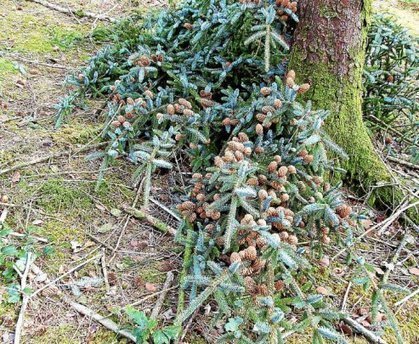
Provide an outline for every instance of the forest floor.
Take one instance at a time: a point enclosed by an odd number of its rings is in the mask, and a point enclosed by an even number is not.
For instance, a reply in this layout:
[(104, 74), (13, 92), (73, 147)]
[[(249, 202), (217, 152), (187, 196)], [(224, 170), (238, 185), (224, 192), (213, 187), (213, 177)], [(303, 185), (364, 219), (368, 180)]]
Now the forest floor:
[[(139, 195), (130, 185), (132, 168), (121, 161), (107, 170), (104, 184), (95, 192), (95, 187), (99, 163), (85, 160), (86, 154), (95, 150), (100, 139), (101, 121), (96, 118), (102, 104), (93, 103), (86, 111), (79, 110), (59, 131), (53, 128), (56, 101), (66, 92), (63, 83), (66, 76), (82, 65), (100, 48), (91, 37), (96, 27), (107, 24), (100, 21), (60, 13), (29, 1), (3, 0), (0, 12), (0, 193), (10, 199), (0, 205), (3, 214), (7, 211), (6, 224), (16, 235), (13, 240), (14, 245), (35, 252), (37, 257), (34, 263), (43, 273), (30, 273), (28, 282), (32, 291), (46, 286), (45, 275), (50, 279), (60, 278), (57, 283), (61, 296), (52, 288), (46, 288), (29, 302), (23, 326), (23, 343), (118, 343), (126, 341), (87, 317), (82, 316), (64, 301), (64, 295), (115, 321), (122, 326), (128, 322), (122, 308), (135, 302), (138, 309), (150, 312), (159, 296), (168, 272), (177, 273), (181, 265), (181, 250), (174, 245), (171, 237), (121, 211), (122, 205), (135, 205)], [(53, 2), (77, 10), (90, 11), (118, 18), (133, 12), (163, 5), (157, 1), (113, 0), (57, 0)], [(179, 200), (167, 190), (182, 186), (182, 181), (169, 174), (156, 177), (152, 193), (151, 214), (176, 227), (176, 219), (164, 207), (172, 208)], [(363, 243), (364, 252), (373, 252), (372, 257), (378, 268), (392, 257), (398, 245), (397, 239), (403, 230), (395, 224), (387, 230), (382, 238), (371, 237)], [(21, 303), (8, 303), (6, 289), (0, 285), (0, 342), (12, 343)], [(399, 308), (397, 315), (408, 344), (419, 343), (419, 300), (416, 296)], [(388, 11), (402, 18), (418, 34), (418, 14), (415, 7), (377, 0), (377, 8)], [(395, 282), (416, 289), (418, 280), (405, 266), (418, 266), (417, 252), (403, 252), (404, 264), (396, 268)], [(177, 288), (171, 288), (162, 307), (160, 319), (169, 323), (174, 316)], [(349, 294), (346, 307), (354, 312), (368, 302), (366, 294), (353, 286)], [(323, 277), (335, 279), (333, 292), (340, 303), (349, 287), (342, 273), (336, 269), (336, 275)], [(207, 342), (198, 336), (190, 335), (184, 342), (196, 343)], [(191, 328), (205, 332), (205, 323)], [(386, 336), (389, 344), (395, 342), (390, 331)], [(374, 212), (374, 221), (380, 221), (380, 214)], [(365, 342), (361, 337), (353, 342)], [(102, 271), (106, 266), (107, 279)]]

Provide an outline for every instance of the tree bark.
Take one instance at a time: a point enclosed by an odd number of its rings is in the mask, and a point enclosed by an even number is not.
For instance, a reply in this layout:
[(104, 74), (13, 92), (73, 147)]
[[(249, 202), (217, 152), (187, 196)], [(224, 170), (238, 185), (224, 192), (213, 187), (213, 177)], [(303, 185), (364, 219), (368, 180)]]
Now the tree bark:
[[(300, 22), (297, 27), (291, 56), (289, 69), (295, 69), (299, 83), (307, 82), (311, 84), (310, 91), (306, 93), (305, 98), (311, 100), (317, 109), (328, 109), (331, 113), (326, 122), (325, 129), (335, 142), (342, 147), (349, 156), (349, 160), (340, 162), (341, 166), (347, 170), (346, 178), (358, 181), (366, 189), (380, 182), (391, 182), (390, 175), (386, 167), (374, 150), (372, 143), (362, 119), (362, 77), (365, 54), (366, 37), (371, 10), (371, 0), (299, 0), (299, 14)], [(388, 187), (378, 190), (383, 202), (387, 202), (393, 198), (392, 189)]]

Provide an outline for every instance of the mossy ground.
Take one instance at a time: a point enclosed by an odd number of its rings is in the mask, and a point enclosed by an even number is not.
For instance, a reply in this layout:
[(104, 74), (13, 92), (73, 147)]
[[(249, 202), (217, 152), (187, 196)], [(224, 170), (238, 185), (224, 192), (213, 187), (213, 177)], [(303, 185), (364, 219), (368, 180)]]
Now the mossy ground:
[[(98, 138), (102, 123), (81, 111), (57, 132), (53, 130), (54, 102), (64, 91), (62, 81), (72, 68), (82, 64), (97, 48), (89, 37), (94, 27), (93, 21), (65, 16), (30, 2), (17, 3), (11, 0), (4, 0), (0, 9), (0, 57), (0, 101), (7, 103), (7, 108), (0, 108), (0, 169), (52, 153), (65, 152), (62, 156), (44, 163), (31, 165), (18, 171), (0, 176), (0, 194), (7, 194), (17, 207), (11, 209), (6, 223), (16, 231), (46, 238), (48, 243), (35, 243), (34, 249), (38, 256), (36, 264), (52, 278), (59, 276), (102, 249), (91, 236), (114, 247), (120, 242), (115, 259), (113, 250), (106, 249), (106, 260), (110, 262), (108, 268), (112, 278), (112, 292), (107, 294), (104, 286), (83, 289), (80, 298), (70, 292), (68, 285), (82, 277), (102, 277), (101, 262), (93, 262), (60, 281), (60, 286), (67, 295), (103, 314), (112, 314), (112, 320), (125, 324), (126, 320), (121, 309), (126, 305), (140, 300), (150, 292), (144, 288), (145, 283), (152, 283), (159, 291), (169, 265), (174, 270), (179, 264), (179, 257), (173, 248), (172, 239), (133, 219), (126, 222), (126, 215), (111, 213), (123, 204), (131, 204), (136, 192), (129, 187), (132, 170), (120, 160), (107, 172), (105, 182), (98, 191), (94, 191), (99, 163), (85, 161), (83, 154), (75, 155), (70, 152)], [(58, 298), (42, 296), (30, 303), (25, 322), (24, 343), (122, 343), (127, 342), (86, 318), (81, 317)], [(109, 11), (109, 15), (117, 16), (125, 12), (141, 10), (141, 5), (134, 1), (103, 1), (99, 7), (93, 2), (71, 0), (65, 3), (74, 8), (95, 11)], [(398, 314), (407, 343), (418, 343), (417, 328), (419, 324), (418, 303), (416, 299), (408, 303)], [(12, 334), (20, 305), (9, 305), (3, 302), (0, 306), (0, 335), (4, 338)], [(337, 301), (343, 297), (347, 286), (332, 275), (324, 275), (324, 282), (330, 284)], [(349, 306), (361, 297), (367, 305), (367, 297), (355, 287), (347, 299)], [(57, 63), (69, 69), (49, 68), (39, 64), (23, 62), (16, 57), (52, 64)], [(207, 343), (203, 337), (192, 334), (186, 338), (189, 343)], [(163, 308), (170, 309), (176, 301), (176, 295), (170, 292)], [(156, 299), (152, 299), (139, 305), (139, 309), (150, 310)], [(156, 192), (156, 198), (164, 194), (168, 187), (165, 180)], [(301, 335), (289, 343), (308, 341), (307, 337)], [(355, 338), (352, 343), (366, 343), (363, 339)], [(160, 209), (152, 208), (156, 215), (162, 216)], [(25, 240), (16, 239), (16, 244), (25, 245)], [(388, 342), (392, 343), (392, 335), (388, 333)], [(34, 288), (43, 286), (35, 283)]]

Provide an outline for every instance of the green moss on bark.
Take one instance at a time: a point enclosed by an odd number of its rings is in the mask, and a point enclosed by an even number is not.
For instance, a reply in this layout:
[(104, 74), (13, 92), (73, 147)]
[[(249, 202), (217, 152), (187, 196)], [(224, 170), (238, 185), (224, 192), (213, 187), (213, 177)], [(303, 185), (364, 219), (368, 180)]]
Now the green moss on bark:
[[(354, 186), (367, 190), (371, 187), (374, 187), (372, 200), (388, 204), (398, 203), (403, 195), (391, 185), (391, 177), (385, 165), (380, 159), (374, 148), (362, 119), (362, 75), (365, 56), (365, 43), (371, 12), (371, 1), (365, 1), (359, 18), (362, 25), (360, 35), (354, 34), (358, 42), (346, 42), (347, 46), (342, 46), (336, 40), (335, 34), (324, 33), (322, 37), (313, 37), (312, 32), (313, 26), (308, 22), (304, 23), (304, 17), (297, 33), (297, 42), (291, 54), (290, 69), (295, 69), (297, 76), (297, 82), (301, 83), (309, 81), (311, 85), (310, 91), (305, 94), (305, 98), (311, 100), (316, 108), (328, 109), (331, 113), (326, 123), (325, 129), (335, 142), (343, 148), (350, 158), (346, 161), (340, 160), (340, 166), (347, 170), (346, 179), (351, 181)], [(341, 63), (337, 49), (344, 49), (343, 55), (349, 63), (347, 73), (339, 73)], [(324, 11), (318, 14), (320, 21), (331, 20)], [(324, 51), (325, 40), (330, 51)], [(309, 52), (301, 49), (302, 45), (308, 48)], [(321, 51), (315, 51), (314, 47), (321, 47)], [(315, 41), (323, 40), (321, 43)]]

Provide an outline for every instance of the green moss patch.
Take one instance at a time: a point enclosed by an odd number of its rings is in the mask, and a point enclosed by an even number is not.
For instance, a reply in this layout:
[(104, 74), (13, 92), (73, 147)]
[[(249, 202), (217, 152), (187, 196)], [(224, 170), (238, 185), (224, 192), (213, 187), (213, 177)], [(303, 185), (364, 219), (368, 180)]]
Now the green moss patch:
[(26, 8), (22, 11), (8, 11), (4, 17), (0, 17), (0, 26), (2, 29), (0, 32), (0, 45), (5, 45), (14, 51), (23, 52), (45, 53), (54, 51), (56, 46), (63, 50), (71, 48), (78, 42), (82, 40), (84, 28), (80, 25), (76, 26), (71, 24), (64, 25), (55, 18), (52, 13), (45, 14), (41, 15), (35, 11), (30, 11), (30, 8)]

